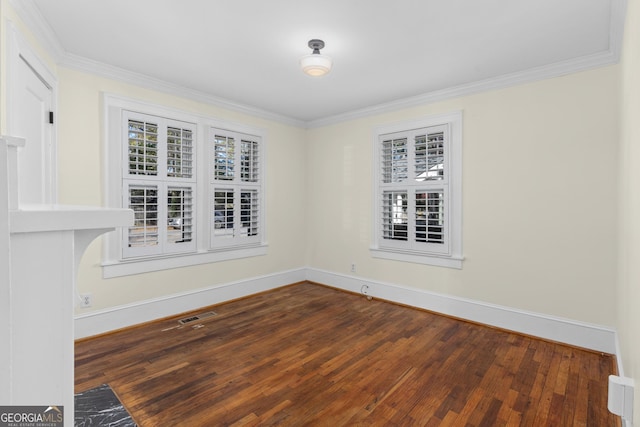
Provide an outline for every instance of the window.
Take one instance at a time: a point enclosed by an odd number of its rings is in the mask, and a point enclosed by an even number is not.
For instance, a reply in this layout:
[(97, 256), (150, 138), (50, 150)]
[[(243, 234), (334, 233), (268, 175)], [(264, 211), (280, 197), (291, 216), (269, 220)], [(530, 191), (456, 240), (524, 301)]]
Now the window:
[(374, 242), (371, 248), (374, 256), (398, 260), (450, 267), (461, 268), (462, 255), (461, 246), (461, 112), (447, 115), (436, 116), (412, 122), (381, 127), (375, 130), (375, 165)]
[(211, 154), (212, 163), (211, 168), (210, 192), (213, 196), (212, 200), (210, 232), (211, 247), (216, 248), (252, 244), (260, 240), (260, 198), (262, 194), (260, 174), (260, 144), (259, 139), (253, 136), (216, 129), (212, 129)]
[(105, 206), (131, 208), (134, 212), (134, 224), (109, 234), (104, 242), (103, 277), (113, 277), (267, 254), (264, 212), (264, 161), (265, 131), (105, 94), (105, 107)]
[(194, 145), (195, 125), (137, 113), (126, 111), (122, 122), (126, 123), (123, 138), (126, 144), (123, 175), (123, 206), (134, 210), (134, 225), (128, 228), (125, 233), (122, 258), (195, 251), (194, 197), (196, 186), (194, 171)]

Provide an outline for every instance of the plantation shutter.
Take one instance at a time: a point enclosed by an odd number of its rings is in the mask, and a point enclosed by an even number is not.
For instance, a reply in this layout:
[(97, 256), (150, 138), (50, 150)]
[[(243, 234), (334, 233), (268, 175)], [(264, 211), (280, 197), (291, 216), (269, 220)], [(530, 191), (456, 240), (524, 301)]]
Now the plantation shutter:
[(126, 235), (126, 245), (123, 252), (125, 256), (140, 255), (148, 255), (157, 254), (161, 252), (158, 223), (158, 216), (159, 212), (158, 197), (159, 191), (157, 185), (148, 185), (130, 184), (124, 193), (126, 198), (124, 205), (134, 211), (134, 222), (133, 226), (128, 227)]
[(167, 177), (189, 178), (193, 178), (193, 131), (190, 129), (183, 129), (169, 126), (167, 132)]
[(234, 193), (233, 189), (225, 189), (218, 188), (214, 189), (213, 207), (214, 224), (213, 233), (216, 238), (234, 238), (234, 213), (235, 209), (234, 198)]
[(166, 225), (167, 229), (166, 243), (167, 245), (166, 252), (173, 252), (189, 250), (195, 249), (195, 240), (193, 218), (194, 214), (193, 207), (193, 186), (187, 186), (179, 187), (177, 186), (169, 186), (167, 190), (167, 221)]
[(384, 191), (382, 199), (382, 235), (384, 239), (399, 240), (407, 241), (407, 237), (408, 215), (407, 217), (408, 200), (406, 191)]
[(123, 258), (157, 255), (195, 250), (195, 217), (194, 198), (196, 186), (195, 177), (195, 153), (194, 148), (195, 125), (174, 120), (127, 111), (122, 111), (127, 125), (125, 139), (126, 148), (123, 175), (123, 205), (134, 210), (135, 225), (127, 229), (123, 236), (123, 249), (122, 254)]
[(130, 119), (128, 122), (128, 168), (127, 173), (131, 175), (144, 175), (157, 176), (158, 172), (157, 168), (158, 162), (158, 124), (141, 120)]
[(436, 131), (415, 137), (415, 177), (416, 181), (436, 181), (444, 179), (444, 172), (445, 161), (444, 152), (445, 148), (444, 143), (444, 131)]
[(241, 235), (246, 237), (257, 236), (259, 232), (259, 213), (258, 209), (259, 203), (258, 194), (258, 190), (241, 190), (240, 197), (241, 202), (240, 209), (240, 213)]
[(213, 165), (210, 185), (211, 203), (211, 239), (210, 244), (212, 248), (248, 245), (259, 243), (261, 238), (262, 194), (261, 172), (260, 168), (262, 147), (259, 138), (239, 133), (216, 129), (212, 129), (211, 149)]
[(234, 181), (235, 173), (235, 138), (221, 135), (214, 135), (214, 175), (216, 180)]
[(259, 146), (257, 141), (252, 141), (243, 139), (241, 142), (241, 178), (242, 182), (258, 182), (260, 157), (259, 156)]
[(444, 191), (433, 191), (429, 192), (416, 192), (416, 222), (415, 241), (420, 242), (427, 243), (444, 244), (445, 237), (444, 233), (445, 229), (444, 195)]
[(445, 124), (431, 127), (381, 135), (379, 142), (379, 154), (380, 180), (378, 185), (379, 191), (379, 230), (379, 246), (409, 251), (424, 251), (445, 254), (448, 250), (448, 213), (446, 209), (448, 193), (447, 148), (449, 131)]
[(384, 183), (393, 183), (404, 182), (408, 177), (408, 156), (407, 137), (401, 137), (399, 138), (392, 138), (383, 140), (382, 145), (382, 153), (381, 157), (382, 161), (382, 175)]

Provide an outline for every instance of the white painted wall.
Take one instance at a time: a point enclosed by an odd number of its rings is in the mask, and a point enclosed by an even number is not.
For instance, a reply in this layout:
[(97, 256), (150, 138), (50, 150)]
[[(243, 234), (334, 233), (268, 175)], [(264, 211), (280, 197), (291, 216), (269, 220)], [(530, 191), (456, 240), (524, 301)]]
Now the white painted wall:
[[(358, 277), (602, 325), (614, 326), (616, 307), (615, 285), (617, 254), (616, 229), (619, 93), (619, 66), (611, 66), (591, 71), (479, 94), (310, 130), (307, 139), (308, 182), (306, 203), (310, 224), (306, 265), (321, 270), (349, 274), (351, 263), (355, 262)], [(372, 258), (368, 249), (371, 241), (372, 195), (372, 130), (375, 126), (463, 109), (463, 253), (466, 258), (462, 271)]]
[(637, 2), (629, 1), (622, 58), (622, 94), (620, 176), (620, 271), (618, 287), (618, 330), (625, 377), (635, 377), (634, 425), (640, 425), (640, 271), (640, 195), (640, 119), (640, 44), (640, 6)]

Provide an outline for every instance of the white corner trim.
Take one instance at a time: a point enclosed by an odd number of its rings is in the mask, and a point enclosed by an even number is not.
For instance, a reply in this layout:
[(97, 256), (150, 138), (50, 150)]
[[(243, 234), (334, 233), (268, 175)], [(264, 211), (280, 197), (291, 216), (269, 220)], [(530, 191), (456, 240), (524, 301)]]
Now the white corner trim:
[(617, 339), (615, 330), (612, 328), (539, 313), (525, 311), (503, 306), (386, 283), (307, 267), (307, 280), (359, 294), (363, 285), (370, 287), (368, 294), (376, 298), (422, 309), (525, 334), (611, 354), (618, 354), (616, 346)]
[(216, 285), (201, 289), (138, 302), (75, 316), (75, 339), (84, 338), (179, 314), (277, 288), (305, 280), (305, 269), (303, 268), (256, 277), (244, 279), (239, 281)]

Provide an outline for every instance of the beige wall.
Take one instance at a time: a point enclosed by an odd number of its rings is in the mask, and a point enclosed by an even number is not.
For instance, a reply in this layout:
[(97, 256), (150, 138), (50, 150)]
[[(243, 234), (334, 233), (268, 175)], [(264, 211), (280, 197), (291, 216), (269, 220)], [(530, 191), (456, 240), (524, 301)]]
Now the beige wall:
[(622, 58), (622, 104), (621, 127), (622, 131), (620, 165), (621, 177), (620, 200), (620, 276), (618, 298), (618, 330), (625, 376), (636, 378), (634, 414), (635, 425), (640, 425), (640, 349), (640, 263), (640, 188), (640, 115), (640, 33), (640, 7), (637, 1), (630, 1), (628, 5), (625, 40)]
[(93, 307), (87, 310), (78, 309), (78, 314), (181, 293), (297, 268), (304, 266), (304, 253), (299, 249), (306, 245), (305, 204), (295, 202), (306, 189), (304, 130), (248, 116), (173, 96), (128, 85), (93, 75), (60, 67), (58, 73), (60, 94), (59, 99), (59, 202), (65, 204), (102, 205), (101, 93), (106, 92), (214, 118), (266, 129), (267, 135), (267, 152), (266, 193), (268, 254), (263, 256), (118, 278), (103, 280), (101, 269), (101, 239), (95, 240), (83, 258), (78, 275), (78, 289), (80, 293), (92, 293)]
[[(591, 71), (427, 105), (398, 112), (346, 122), (308, 131), (309, 182), (306, 202), (310, 224), (307, 256), (308, 266), (348, 274), (352, 262), (356, 262), (357, 274), (365, 278), (598, 324), (615, 325), (616, 225), (619, 97), (618, 84), (619, 66), (611, 66)], [(375, 126), (455, 110), (463, 110), (463, 253), (466, 258), (462, 271), (372, 258), (370, 254), (372, 206), (372, 130)]]
[[(83, 260), (78, 279), (79, 292), (92, 293), (96, 310), (183, 292), (308, 265), (312, 267), (348, 274), (351, 263), (356, 262), (357, 274), (366, 278), (604, 325), (614, 326), (616, 300), (613, 285), (616, 269), (616, 211), (604, 207), (617, 204), (617, 166), (618, 66), (614, 66), (577, 74), (306, 131), (128, 85), (60, 67), (59, 162), (60, 199), (61, 203), (101, 205), (101, 194), (100, 93), (104, 91), (268, 129), (267, 206), (269, 252), (268, 256), (106, 280), (101, 279), (99, 240), (92, 245)], [(464, 269), (439, 268), (372, 258), (368, 250), (371, 237), (371, 180), (372, 130), (374, 126), (454, 110), (464, 110), (463, 224)]]

